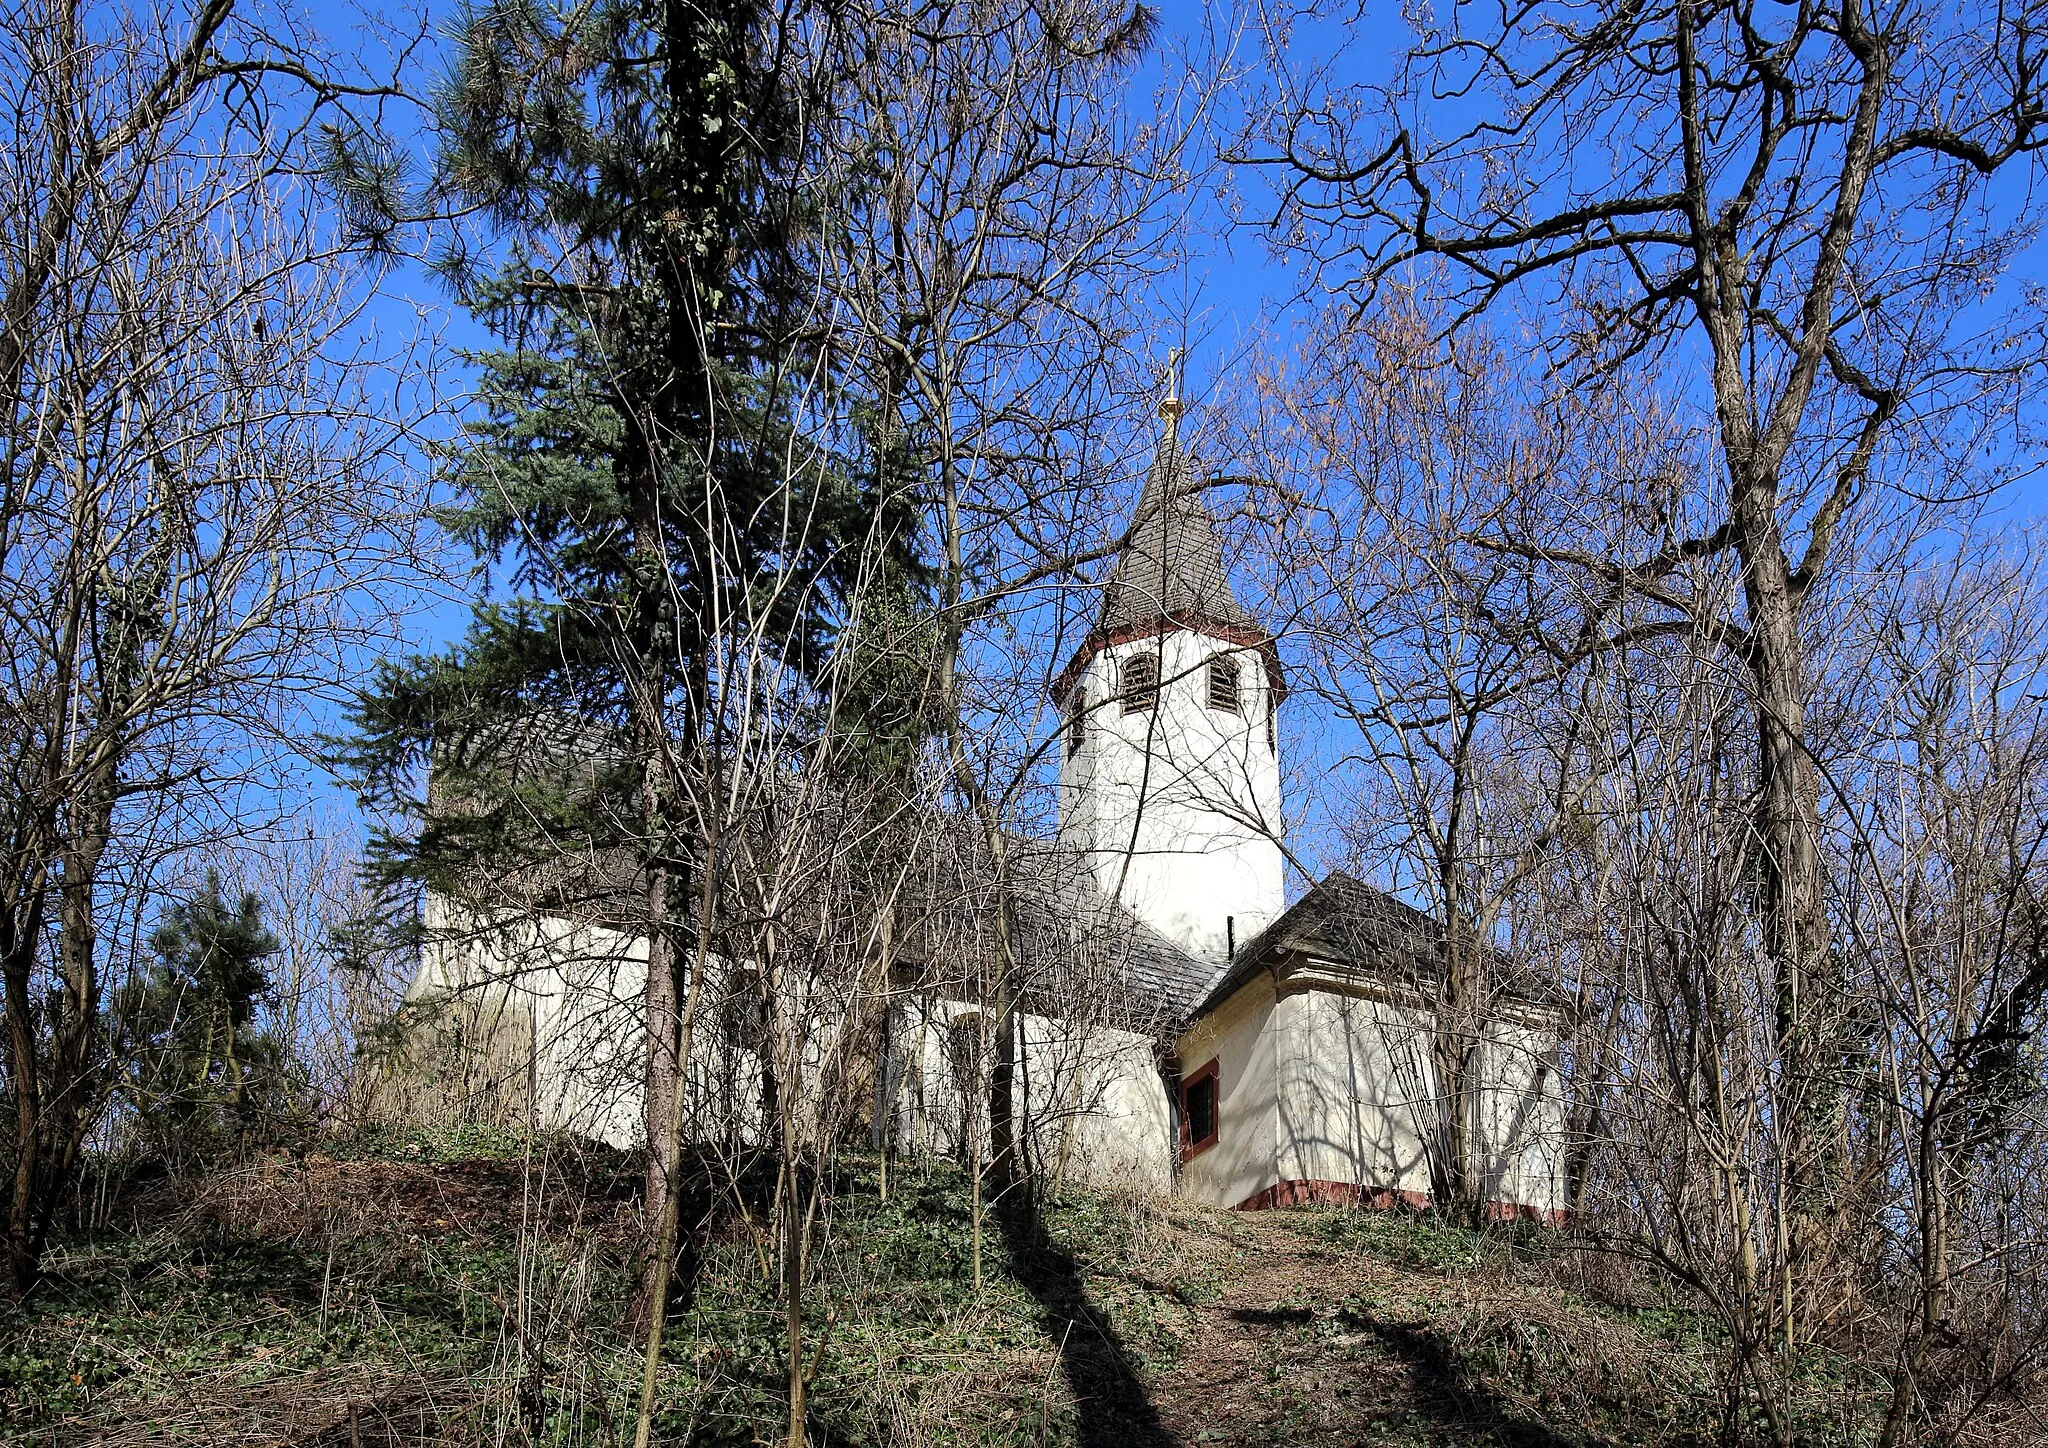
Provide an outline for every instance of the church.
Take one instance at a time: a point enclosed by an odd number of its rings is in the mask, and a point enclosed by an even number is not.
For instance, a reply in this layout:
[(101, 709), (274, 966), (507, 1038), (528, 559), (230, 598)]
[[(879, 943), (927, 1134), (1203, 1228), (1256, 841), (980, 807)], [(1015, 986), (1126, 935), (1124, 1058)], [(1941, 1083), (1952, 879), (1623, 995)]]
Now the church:
[[(1234, 595), (1217, 527), (1177, 437), (1173, 403), (1124, 546), (1104, 583), (1098, 619), (1053, 681), (1060, 725), (1057, 839), (1016, 842), (1016, 950), (1025, 983), (1015, 1085), (1024, 1146), (1039, 1174), (1247, 1209), (1303, 1204), (1428, 1205), (1446, 1103), (1436, 1085), (1442, 930), (1426, 915), (1349, 875), (1329, 874), (1288, 905), (1283, 756), (1286, 676), (1276, 640)], [(427, 900), (428, 939), (410, 1006), (462, 999), (468, 1091), (493, 1095), (524, 1120), (629, 1146), (642, 1136), (637, 1014), (646, 957), (628, 922), (539, 909), (515, 919), (458, 900)], [(1466, 1035), (1463, 1114), (1468, 1166), (1494, 1216), (1559, 1220), (1564, 1204), (1559, 1008), (1533, 991), (1497, 991)], [(933, 924), (899, 937), (873, 1072), (872, 1130), (877, 1145), (970, 1158), (986, 1144), (972, 1063), (988, 1061), (982, 1005), (944, 969), (946, 931)], [(712, 1042), (729, 1081), (748, 1070), (736, 1039)], [(691, 1095), (711, 1099), (714, 1068), (692, 1062)]]

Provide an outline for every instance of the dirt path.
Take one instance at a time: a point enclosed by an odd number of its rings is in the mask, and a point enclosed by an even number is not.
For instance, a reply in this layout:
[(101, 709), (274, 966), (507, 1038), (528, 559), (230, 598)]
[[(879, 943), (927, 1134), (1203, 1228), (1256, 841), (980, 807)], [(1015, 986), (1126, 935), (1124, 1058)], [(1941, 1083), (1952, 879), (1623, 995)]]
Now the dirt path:
[[(1248, 1240), (1225, 1275), (1222, 1297), (1196, 1309), (1200, 1325), (1173, 1369), (1156, 1384), (1155, 1395), (1163, 1421), (1185, 1444), (1296, 1442), (1337, 1426), (1344, 1400), (1330, 1401), (1326, 1374), (1304, 1359), (1323, 1356), (1317, 1349), (1334, 1300), (1350, 1295), (1348, 1277), (1357, 1267), (1267, 1218), (1246, 1216), (1242, 1230)], [(1345, 1398), (1357, 1389), (1346, 1383)]]
[[(1407, 1302), (1399, 1273), (1327, 1247), (1279, 1214), (1243, 1217), (1242, 1244), (1223, 1275), (1221, 1297), (1197, 1308), (1198, 1328), (1172, 1368), (1152, 1384), (1161, 1423), (1188, 1448), (1198, 1444), (1385, 1445), (1489, 1444), (1552, 1448), (1564, 1440), (1468, 1391), (1427, 1321)], [(1458, 1296), (1457, 1284), (1444, 1282), (1445, 1296)]]

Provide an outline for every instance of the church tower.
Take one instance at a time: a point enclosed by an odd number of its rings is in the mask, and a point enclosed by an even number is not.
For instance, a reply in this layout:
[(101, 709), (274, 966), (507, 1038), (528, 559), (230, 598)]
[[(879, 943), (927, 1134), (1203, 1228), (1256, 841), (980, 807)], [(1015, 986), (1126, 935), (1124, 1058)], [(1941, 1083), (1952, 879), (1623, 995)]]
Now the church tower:
[(1167, 425), (1140, 498), (1131, 535), (1105, 586), (1099, 620), (1054, 685), (1062, 716), (1060, 811), (1062, 839), (1084, 857), (1099, 889), (1196, 958), (1221, 964), (1280, 914), (1285, 903), (1277, 713), (1285, 685), (1275, 644), (1232, 594), (1214, 521), (1201, 500), (1196, 472), (1177, 439), (1178, 401), (1170, 396), (1161, 409)]

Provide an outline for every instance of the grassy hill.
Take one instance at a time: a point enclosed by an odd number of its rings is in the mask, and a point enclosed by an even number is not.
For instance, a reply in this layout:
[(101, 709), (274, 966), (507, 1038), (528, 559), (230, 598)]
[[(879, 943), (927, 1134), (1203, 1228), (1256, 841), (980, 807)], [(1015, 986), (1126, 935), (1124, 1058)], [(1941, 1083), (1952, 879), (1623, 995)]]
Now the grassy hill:
[[(1413, 1216), (1307, 1211), (1247, 1215), (1073, 1193), (1041, 1217), (987, 1221), (982, 1288), (974, 1287), (971, 1199), (956, 1168), (898, 1163), (885, 1201), (872, 1160), (845, 1163), (816, 1250), (809, 1318), (813, 1442), (832, 1445), (1011, 1444), (1691, 1444), (1719, 1439), (1714, 1340), (1692, 1316), (1663, 1306), (1614, 1307), (1614, 1284), (1595, 1294), (1602, 1265), (1541, 1232), (1471, 1234)], [(635, 1237), (630, 1163), (615, 1156), (501, 1143), (388, 1141), (338, 1155), (271, 1159), (195, 1182), (158, 1182), (102, 1207), (100, 1227), (64, 1245), (42, 1292), (0, 1318), (0, 1425), (36, 1443), (386, 1445), (423, 1442), (594, 1445), (629, 1440), (638, 1351), (620, 1331)], [(690, 1308), (671, 1327), (660, 1440), (725, 1445), (779, 1440), (784, 1430), (780, 1305), (758, 1200), (716, 1223)], [(1850, 1441), (1862, 1392), (1817, 1370), (1807, 1414), (1814, 1441)]]

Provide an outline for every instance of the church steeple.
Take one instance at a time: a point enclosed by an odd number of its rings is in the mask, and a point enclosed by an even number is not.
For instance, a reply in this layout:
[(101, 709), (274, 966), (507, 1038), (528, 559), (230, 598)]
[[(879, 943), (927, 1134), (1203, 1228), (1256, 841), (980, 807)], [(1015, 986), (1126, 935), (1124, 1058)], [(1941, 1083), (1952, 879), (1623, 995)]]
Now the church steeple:
[(1106, 581), (1097, 632), (1111, 635), (1159, 624), (1212, 624), (1232, 629), (1251, 629), (1255, 623), (1232, 591), (1215, 521), (1203, 501), (1194, 468), (1174, 431), (1164, 435), (1138, 502), (1131, 535)]
[(1179, 438), (1179, 400), (1170, 394), (1160, 408), (1167, 422), (1136, 507), (1129, 536), (1105, 580), (1096, 623), (1052, 687), (1055, 699), (1063, 703), (1068, 689), (1101, 650), (1140, 637), (1185, 629), (1258, 651), (1275, 696), (1285, 695), (1284, 675), (1272, 638), (1234, 594), (1217, 522), (1204, 502), (1198, 467)]
[(1179, 438), (1177, 397), (1160, 408), (1166, 423), (1125, 543), (1111, 567), (1095, 626), (1053, 686), (1064, 715), (1060, 803), (1062, 837), (1087, 860), (1101, 890), (1199, 959), (1224, 963), (1234, 942), (1248, 941), (1280, 913), (1284, 892), (1277, 711), (1284, 686), (1275, 643), (1231, 590), (1222, 539), (1201, 495), (1198, 471)]

